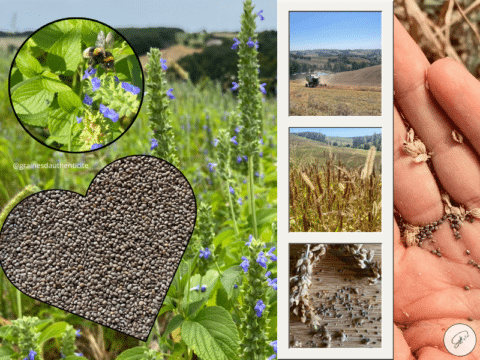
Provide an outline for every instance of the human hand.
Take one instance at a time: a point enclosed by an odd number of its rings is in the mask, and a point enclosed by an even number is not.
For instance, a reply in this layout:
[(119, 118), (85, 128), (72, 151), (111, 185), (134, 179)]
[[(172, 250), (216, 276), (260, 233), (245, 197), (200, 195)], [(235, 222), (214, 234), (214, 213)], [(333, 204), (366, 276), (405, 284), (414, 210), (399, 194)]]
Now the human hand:
[[(446, 211), (441, 195), (446, 192), (452, 200), (469, 211), (480, 207), (480, 83), (460, 64), (450, 59), (441, 59), (430, 65), (423, 53), (396, 18), (394, 25), (394, 81), (395, 99), (394, 122), (394, 203), (396, 209), (406, 223), (421, 226), (440, 220)], [(480, 263), (480, 219), (476, 218), (472, 223), (464, 221), (459, 231), (461, 238), (457, 241), (448, 221), (444, 221), (433, 235), (431, 241), (424, 241), (422, 247), (416, 246), (406, 247), (400, 236), (399, 225), (395, 222), (394, 241), (394, 323), (399, 327), (395, 329), (395, 359), (457, 359), (446, 350), (443, 342), (445, 332), (451, 325), (462, 323), (469, 324), (480, 338), (480, 269), (468, 262)], [(430, 161), (436, 175), (431, 172), (426, 162), (417, 163), (402, 150), (408, 133), (398, 110), (402, 113), (406, 121), (432, 154)], [(465, 359), (480, 359), (480, 345), (476, 347)], [(452, 136), (453, 129), (464, 135), (463, 143), (456, 142)], [(441, 252), (441, 257), (431, 253), (438, 248)]]

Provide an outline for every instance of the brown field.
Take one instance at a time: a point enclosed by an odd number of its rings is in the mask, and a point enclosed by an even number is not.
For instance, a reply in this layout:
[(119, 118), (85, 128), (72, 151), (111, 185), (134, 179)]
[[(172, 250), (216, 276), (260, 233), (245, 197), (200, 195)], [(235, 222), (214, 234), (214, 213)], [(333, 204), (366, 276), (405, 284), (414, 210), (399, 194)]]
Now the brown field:
[(338, 85), (328, 85), (325, 89), (324, 87), (312, 88), (305, 87), (305, 80), (290, 80), (290, 116), (377, 116), (381, 115), (381, 90), (377, 87), (373, 88), (369, 87)]
[(18, 48), (20, 47), (25, 40), (27, 38), (23, 37), (17, 37), (11, 36), (13, 37), (1, 37), (0, 40), (0, 48), (1, 50), (5, 50), (7, 49), (9, 45), (13, 45)]
[[(162, 58), (167, 60), (167, 65), (171, 62), (176, 62), (182, 58), (189, 55), (196, 53), (200, 53), (204, 50), (200, 49), (191, 48), (183, 45), (178, 44), (167, 48), (161, 49)], [(148, 61), (147, 55), (143, 55), (139, 57), (143, 67)]]

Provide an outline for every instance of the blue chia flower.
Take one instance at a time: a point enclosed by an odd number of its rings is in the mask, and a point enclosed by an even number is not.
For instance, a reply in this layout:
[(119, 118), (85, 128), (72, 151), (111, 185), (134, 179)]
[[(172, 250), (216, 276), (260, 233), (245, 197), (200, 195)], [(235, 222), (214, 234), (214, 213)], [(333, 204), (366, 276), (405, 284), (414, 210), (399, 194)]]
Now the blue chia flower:
[(251, 37), (249, 37), (249, 42), (248, 40), (247, 45), (251, 48), (253, 48), (255, 46), (255, 42), (252, 41)]
[(78, 329), (76, 331), (76, 336), (77, 338), (81, 337), (81, 331), (82, 330)]
[(265, 256), (263, 251), (261, 252), (260, 252), (258, 256), (256, 261), (258, 264), (266, 269), (267, 267), (267, 258)]
[(100, 88), (101, 84), (101, 82), (99, 78), (97, 77), (95, 77), (91, 79), (92, 87), (92, 89), (94, 92)]
[(266, 307), (262, 300), (259, 300), (254, 308), (254, 309), (256, 312), (257, 317), (261, 317), (263, 312)]
[(79, 357), (83, 356), (83, 353), (75, 353), (73, 354)]
[(237, 163), (241, 163), (243, 159), (241, 156), (237, 156)]
[(160, 62), (161, 66), (164, 71), (165, 71), (169, 68), (168, 67), (166, 64), (167, 60), (166, 59), (162, 59), (161, 57)]
[(273, 341), (270, 343), (270, 346), (272, 346), (275, 353), (277, 353), (277, 340)]
[(83, 78), (82, 76), (82, 80), (84, 80), (89, 77), (95, 74), (97, 70), (95, 68), (91, 68), (93, 69), (90, 69), (90, 71), (87, 69), (86, 68)]
[(207, 287), (207, 285), (202, 285), (201, 290), (201, 292), (205, 292)]
[(247, 162), (248, 160), (248, 156), (247, 155), (243, 155), (244, 160)]
[(95, 144), (97, 143), (93, 144), (91, 147), (91, 150), (95, 150), (100, 148), (103, 146), (100, 144)]
[(260, 10), (257, 14), (258, 17), (260, 17), (260, 20), (263, 21), (264, 19), (263, 14), (262, 16), (263, 10)]
[(211, 173), (215, 172), (215, 167), (219, 164), (215, 163), (208, 163), (207, 165), (210, 172), (213, 172)]
[(122, 82), (121, 85), (122, 88), (127, 91), (135, 95), (139, 94), (140, 92), (140, 88), (135, 86), (131, 84), (126, 82)]
[(252, 236), (250, 233), (248, 242), (245, 243), (245, 246), (250, 246), (253, 239), (253, 234)]
[(273, 279), (271, 279), (267, 278), (268, 284), (270, 286), (275, 290), (277, 290), (277, 278)]
[(237, 198), (239, 199), (237, 201), (239, 205), (243, 205), (243, 202), (241, 198)]
[(277, 261), (277, 259), (276, 255), (272, 254), (274, 253), (272, 252), (276, 250), (276, 247), (272, 247), (267, 253), (266, 256), (271, 258), (270, 259), (273, 261)]
[(261, 145), (265, 145), (264, 144), (263, 138), (260, 138), (259, 142)]
[(267, 271), (265, 275), (265, 277), (269, 278), (270, 274), (271, 276), (271, 271)]
[(238, 136), (233, 136), (230, 140), (234, 145), (238, 145), (238, 141), (237, 143), (236, 138)]
[(154, 138), (153, 138), (149, 141), (151, 141), (151, 146), (150, 150), (152, 150), (157, 147), (158, 147), (158, 141)]
[(219, 140), (215, 138), (213, 141), (213, 145), (215, 148), (218, 144)]
[(266, 83), (262, 83), (260, 86), (260, 90), (263, 94), (267, 94), (266, 89), (265, 91), (265, 86), (267, 85)]
[(119, 114), (114, 111), (114, 110), (109, 108), (102, 104), (100, 104), (99, 111), (105, 116), (103, 117), (110, 118), (113, 122), (117, 122), (119, 118)]
[[(255, 49), (258, 49), (259, 47), (259, 42), (257, 41), (255, 41)], [(258, 69), (258, 73), (260, 73), (260, 69)]]
[(83, 119), (80, 117), (76, 117), (77, 122), (78, 124), (82, 122)]
[(83, 102), (84, 104), (88, 105), (92, 105), (93, 101), (93, 99), (86, 94), (85, 95)]
[(189, 289), (191, 290), (189, 291), (199, 291), (200, 287), (200, 285), (198, 285)]
[(238, 285), (236, 284), (234, 284), (234, 289), (237, 289), (238, 287)]
[(256, 172), (255, 173), (254, 175), (257, 177), (260, 177), (260, 175), (258, 171)]
[(242, 256), (242, 260), (244, 261), (240, 264), (240, 266), (246, 274), (247, 270), (248, 272), (249, 264), (249, 259), (244, 256)]
[(172, 94), (173, 88), (169, 88), (171, 89), (167, 90), (166, 95), (167, 93), (167, 97), (168, 95), (170, 99), (173, 100), (175, 99), (175, 96)]
[(259, 157), (263, 158), (263, 152), (259, 152)]
[(233, 188), (233, 187), (229, 186), (229, 191), (233, 196), (235, 192)]
[(236, 50), (237, 46), (241, 43), (239, 39), (235, 38), (232, 40), (234, 40), (234, 44), (232, 45), (231, 49)]
[(241, 126), (237, 126), (235, 129), (235, 133), (239, 134), (240, 130), (241, 130)]
[(243, 184), (246, 184), (247, 182), (247, 180), (245, 178), (243, 181)]
[[(119, 78), (116, 76), (114, 76), (114, 80), (115, 82), (119, 82)], [(145, 94), (146, 94), (146, 93), (145, 92)]]
[(277, 345), (277, 340), (270, 342), (270, 346), (272, 346), (275, 353), (276, 354), (272, 354), (268, 359), (268, 360), (272, 360), (276, 358), (277, 350), (278, 350)]
[(211, 250), (210, 252), (209, 248), (205, 248), (205, 250), (200, 250), (200, 253), (199, 257), (202, 258), (208, 259), (211, 254)]
[(204, 151), (204, 155), (207, 155), (208, 154), (208, 150), (206, 148)]
[(28, 357), (28, 360), (34, 360), (36, 355), (37, 355), (37, 352), (33, 351), (35, 350), (30, 350)]
[(239, 84), (235, 82), (232, 82), (232, 86), (233, 85), (231, 89), (229, 90), (233, 91), (237, 90), (239, 88)]

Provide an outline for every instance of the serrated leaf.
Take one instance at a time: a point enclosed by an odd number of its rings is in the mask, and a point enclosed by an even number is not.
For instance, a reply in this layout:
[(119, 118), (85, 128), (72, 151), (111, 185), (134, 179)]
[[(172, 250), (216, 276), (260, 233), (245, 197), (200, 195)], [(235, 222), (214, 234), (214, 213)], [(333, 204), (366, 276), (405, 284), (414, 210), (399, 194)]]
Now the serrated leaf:
[(42, 75), (42, 84), (44, 89), (56, 93), (54, 92), (58, 92), (73, 91), (70, 87), (59, 80), (58, 76), (52, 73), (48, 72), (47, 72), (43, 74)]
[(127, 350), (121, 353), (116, 359), (117, 360), (144, 360), (145, 358), (146, 347), (136, 347)]
[(41, 78), (37, 78), (32, 81), (26, 81), (18, 85), (12, 95), (12, 101), (16, 114), (32, 114), (39, 113), (49, 107), (54, 97), (54, 93), (48, 91), (43, 88), (43, 84)]
[(47, 63), (52, 71), (56, 72), (60, 71), (63, 72), (69, 70), (75, 72), (79, 64), (83, 60), (81, 45), (81, 31), (79, 27), (75, 27), (62, 36), (61, 38), (57, 40), (49, 50), (47, 57)]
[(48, 109), (39, 113), (31, 114), (17, 114), (21, 122), (28, 125), (42, 127), (46, 127), (48, 124), (48, 115), (49, 111)]
[(69, 89), (69, 91), (66, 91), (58, 93), (58, 103), (62, 109), (66, 111), (67, 113), (71, 113), (75, 111), (75, 109), (79, 108), (79, 107), (83, 106), (83, 104), (81, 100), (78, 96), (73, 90)]
[(42, 73), (43, 69), (39, 61), (34, 57), (30, 53), (24, 49), (20, 51), (15, 59), (15, 63), (16, 65), (23, 75), (29, 78)]
[(231, 297), (234, 289), (234, 285), (242, 275), (243, 273), (243, 269), (238, 266), (234, 266), (224, 271), (220, 279), (221, 283), (222, 283), (223, 287), (227, 293), (229, 298)]
[(182, 340), (203, 360), (231, 360), (238, 359), (238, 346), (239, 338), (237, 328), (230, 314), (222, 307), (215, 306), (208, 307), (200, 311), (193, 321), (184, 321), (181, 330)]
[(54, 338), (61, 338), (63, 335), (65, 331), (68, 324), (65, 322), (58, 322), (49, 326), (41, 332), (37, 342), (41, 345), (42, 345), (48, 340)]
[(48, 121), (48, 128), (50, 132), (58, 143), (64, 144), (68, 143), (68, 140), (70, 132), (70, 127), (74, 118), (74, 114), (70, 114), (66, 113), (63, 109), (59, 108), (51, 111)]

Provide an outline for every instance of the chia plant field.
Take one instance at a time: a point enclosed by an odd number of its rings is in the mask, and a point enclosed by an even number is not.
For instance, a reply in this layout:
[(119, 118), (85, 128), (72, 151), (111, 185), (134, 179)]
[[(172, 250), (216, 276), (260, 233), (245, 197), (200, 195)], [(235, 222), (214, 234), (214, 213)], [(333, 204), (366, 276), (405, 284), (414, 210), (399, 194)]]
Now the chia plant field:
[(317, 145), (317, 142), (291, 135), (290, 150), (290, 177), (289, 181), (290, 231), (295, 232), (352, 232), (356, 231), (367, 232), (376, 232), (381, 231), (381, 185), (380, 158), (373, 147), (369, 150), (364, 150)]
[(238, 56), (239, 70), (232, 86), (237, 86), (235, 91), (224, 92), (218, 83), (206, 81), (197, 87), (187, 82), (168, 82), (164, 73), (169, 64), (163, 60), (159, 49), (151, 49), (144, 75), (146, 95), (138, 118), (119, 140), (94, 152), (78, 153), (63, 153), (44, 146), (25, 133), (13, 114), (8, 97), (7, 75), (13, 58), (2, 53), (0, 63), (0, 226), (4, 222), (10, 210), (24, 198), (39, 191), (52, 189), (69, 190), (84, 195), (96, 174), (109, 163), (126, 156), (148, 154), (167, 160), (178, 168), (190, 182), (196, 197), (197, 217), (194, 231), (147, 341), (142, 341), (33, 299), (19, 292), (0, 270), (0, 359), (28, 360), (79, 359), (203, 359), (272, 359), (276, 357), (277, 320), (276, 207), (276, 100), (265, 95), (264, 85), (258, 80), (258, 60), (256, 24), (269, 14), (254, 8), (250, 0), (245, 0), (240, 33), (232, 42), (232, 56)]

